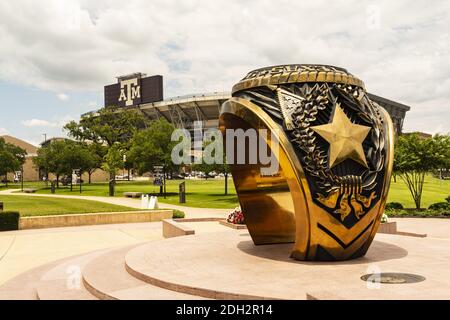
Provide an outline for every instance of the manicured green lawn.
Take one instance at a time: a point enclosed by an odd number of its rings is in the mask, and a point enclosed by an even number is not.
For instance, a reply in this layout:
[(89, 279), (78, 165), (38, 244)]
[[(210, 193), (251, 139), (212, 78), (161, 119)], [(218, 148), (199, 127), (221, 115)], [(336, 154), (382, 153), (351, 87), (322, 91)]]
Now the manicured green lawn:
[[(24, 182), (24, 188), (45, 188), (46, 186), (45, 182), (41, 182), (43, 181), (39, 182)], [(21, 183), (15, 183), (9, 182), (7, 188), (6, 185), (4, 183), (0, 184), (0, 192), (1, 190), (12, 189), (20, 189), (21, 187)]]
[(18, 211), (23, 216), (34, 216), (53, 215), (66, 214), (85, 213), (108, 212), (133, 211), (137, 209), (104, 203), (96, 201), (67, 199), (47, 197), (17, 196), (6, 196), (0, 195), (0, 201), (4, 202), (4, 211)]
[[(228, 191), (229, 195), (224, 196), (224, 180), (185, 180), (186, 186), (186, 203), (182, 205), (193, 207), (214, 208), (234, 208), (239, 204), (231, 177), (229, 181)], [(442, 180), (427, 176), (424, 188), (422, 202), (422, 207), (426, 208), (433, 203), (445, 201), (445, 198), (450, 195), (450, 180)], [(414, 203), (408, 189), (401, 179), (397, 177), (397, 182), (392, 181), (390, 192), (388, 198), (388, 202), (400, 202), (407, 208), (414, 208)], [(124, 192), (128, 191), (132, 191), (148, 193), (159, 193), (159, 187), (154, 185), (149, 181), (134, 182), (118, 181), (116, 187), (116, 197), (122, 197)], [(107, 183), (98, 183), (90, 185), (84, 184), (82, 188), (82, 196), (108, 196), (108, 187)], [(167, 189), (168, 195), (166, 199), (160, 198), (160, 202), (174, 204), (178, 204), (178, 186), (183, 180), (167, 180)], [(80, 195), (79, 190), (76, 186), (71, 193), (69, 188), (65, 187), (57, 190), (55, 194), (76, 195)], [(50, 194), (50, 189), (45, 187), (43, 183), (33, 185), (40, 188), (37, 193), (43, 193)], [(12, 188), (20, 188), (20, 185), (13, 185)]]
[[(178, 188), (180, 183), (184, 181), (186, 184), (186, 206), (208, 208), (233, 208), (238, 205), (238, 201), (232, 180), (230, 178), (228, 189), (229, 195), (224, 196), (224, 180), (213, 180), (167, 180), (167, 198), (160, 197), (158, 201), (173, 204), (179, 204)], [(128, 191), (150, 193), (159, 193), (159, 186), (155, 186), (149, 181), (131, 182), (117, 181), (115, 197), (123, 197), (123, 193)], [(108, 183), (96, 183), (94, 184), (82, 184), (82, 196), (108, 196)], [(56, 190), (56, 194), (69, 195), (80, 195), (78, 187), (74, 187), (72, 193), (68, 187), (64, 187)], [(38, 193), (50, 194), (50, 188), (38, 189)]]
[[(423, 208), (428, 208), (432, 204), (438, 202), (444, 202), (446, 197), (450, 196), (450, 180), (443, 180), (435, 178), (430, 175), (426, 177), (426, 178), (423, 190), (421, 206)], [(415, 205), (409, 190), (404, 182), (397, 176), (397, 183), (392, 180), (391, 185), (390, 192), (388, 196), (388, 202), (398, 202), (402, 203), (405, 208), (415, 208)]]

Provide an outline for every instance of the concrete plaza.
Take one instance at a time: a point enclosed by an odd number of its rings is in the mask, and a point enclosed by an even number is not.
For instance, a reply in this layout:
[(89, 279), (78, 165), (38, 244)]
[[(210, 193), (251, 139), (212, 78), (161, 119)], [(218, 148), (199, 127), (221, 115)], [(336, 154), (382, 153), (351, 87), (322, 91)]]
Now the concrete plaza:
[[(246, 230), (233, 230), (214, 222), (186, 222), (187, 226), (195, 229), (197, 235), (167, 239), (162, 238), (162, 222), (45, 229), (4, 232), (0, 234), (0, 285), (7, 283), (8, 290), (23, 286), (23, 280), (15, 283), (8, 280), (42, 265), (61, 259), (77, 263), (71, 256), (82, 255), (88, 262), (93, 258), (88, 255), (98, 250), (105, 250), (106, 254), (92, 265), (104, 270), (90, 270), (94, 276), (93, 283), (102, 282), (99, 276), (109, 268), (104, 262), (119, 254), (118, 261), (126, 262), (138, 272), (133, 274), (134, 288), (124, 292), (117, 290), (109, 293), (120, 298), (132, 298), (135, 290), (143, 290), (148, 293), (142, 297), (158, 299), (174, 297), (182, 299), (250, 297), (265, 298), (370, 299), (440, 299), (450, 297), (449, 269), (450, 261), (450, 219), (421, 219), (405, 218), (390, 220), (397, 221), (400, 230), (428, 234), (426, 238), (395, 235), (378, 234), (366, 257), (348, 262), (328, 263), (303, 263), (290, 260), (288, 254), (290, 245), (254, 246)], [(369, 290), (360, 277), (366, 273), (374, 272), (374, 267), (383, 272), (403, 272), (416, 274), (426, 277), (425, 282), (414, 284), (382, 285), (382, 290)], [(42, 298), (55, 298), (55, 289), (52, 283), (40, 287)], [(84, 293), (70, 291), (70, 299), (86, 299), (94, 296)], [(146, 277), (167, 283), (167, 287), (154, 286)], [(120, 284), (122, 278), (131, 276), (122, 268), (116, 275)], [(185, 287), (203, 289), (208, 291), (193, 291), (186, 297)], [(291, 274), (293, 283), (286, 280), (287, 274)], [(8, 296), (3, 287), (2, 298)], [(270, 281), (263, 282), (264, 277), (270, 277)], [(61, 299), (65, 294), (63, 289)]]
[[(254, 246), (246, 230), (233, 230), (214, 221), (204, 222), (183, 222), (184, 225), (195, 230), (195, 235), (168, 239), (162, 237), (162, 222), (118, 224), (0, 232), (0, 298), (35, 298), (34, 291), (42, 299), (101, 299), (106, 298), (129, 299), (135, 298), (160, 299), (248, 298), (315, 299), (442, 299), (450, 297), (449, 269), (450, 259), (450, 219), (422, 218), (389, 219), (396, 222), (400, 231), (416, 234), (427, 234), (426, 238), (398, 235), (378, 234), (367, 255), (362, 258), (345, 262), (325, 263), (296, 262), (288, 258), (290, 245)], [(416, 284), (381, 285), (380, 290), (370, 290), (360, 278), (365, 273), (378, 272), (403, 272), (424, 276), (426, 280)], [(160, 203), (160, 207), (183, 210), (187, 218), (224, 218), (230, 210), (195, 208)], [(84, 285), (80, 290), (69, 290), (65, 289), (66, 268), (76, 265), (82, 269)], [(140, 200), (127, 198), (56, 196), (71, 199), (86, 199), (139, 208)], [(117, 281), (105, 281), (104, 273), (113, 276)], [(53, 195), (32, 194), (33, 197), (48, 197)], [(0, 194), (22, 195), (3, 190)]]

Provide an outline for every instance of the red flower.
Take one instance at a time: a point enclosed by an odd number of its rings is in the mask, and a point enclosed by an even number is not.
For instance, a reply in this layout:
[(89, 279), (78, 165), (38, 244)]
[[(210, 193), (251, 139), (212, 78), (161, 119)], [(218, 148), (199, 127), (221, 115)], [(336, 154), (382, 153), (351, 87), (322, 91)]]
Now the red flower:
[(244, 217), (244, 216), (239, 206), (238, 208), (234, 209), (234, 211), (228, 215), (227, 221), (230, 223), (237, 224), (245, 224)]

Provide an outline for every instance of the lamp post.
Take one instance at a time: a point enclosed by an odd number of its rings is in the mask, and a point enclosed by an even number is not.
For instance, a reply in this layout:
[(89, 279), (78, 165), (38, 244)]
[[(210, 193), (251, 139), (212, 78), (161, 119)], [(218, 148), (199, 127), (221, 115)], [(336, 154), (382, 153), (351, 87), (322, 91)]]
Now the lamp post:
[(126, 154), (123, 154), (123, 171), (122, 178), (124, 181), (125, 166), (126, 161), (127, 159)]

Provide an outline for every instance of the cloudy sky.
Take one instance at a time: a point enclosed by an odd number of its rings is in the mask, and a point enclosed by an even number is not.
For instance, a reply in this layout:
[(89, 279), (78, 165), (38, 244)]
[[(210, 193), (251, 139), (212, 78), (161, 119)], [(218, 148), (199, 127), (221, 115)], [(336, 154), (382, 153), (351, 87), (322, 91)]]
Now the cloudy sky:
[(203, 92), (226, 91), (250, 69), (271, 65), (293, 63), (322, 63), (344, 67), (364, 81), (368, 91), (412, 106), (405, 122), (405, 131), (450, 132), (450, 1), (325, 1), (227, 0), (201, 1), (135, 0), (122, 1), (54, 0), (0, 0), (0, 134), (10, 134), (34, 143), (41, 142), (44, 132), (49, 136), (62, 136), (62, 124), (71, 119), (78, 119), (80, 114), (100, 107), (103, 102), (103, 86), (115, 82), (115, 76), (139, 71), (164, 76), (165, 97)]

